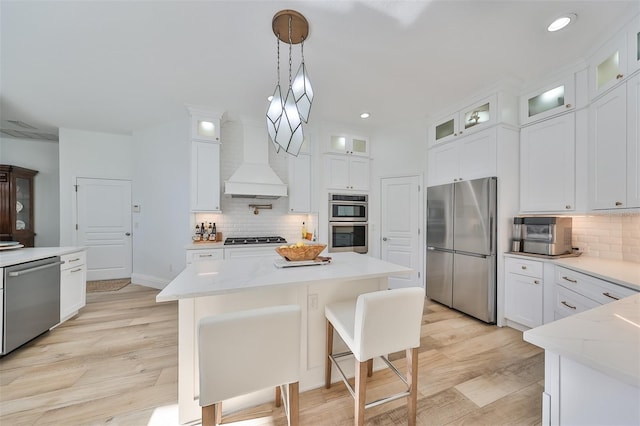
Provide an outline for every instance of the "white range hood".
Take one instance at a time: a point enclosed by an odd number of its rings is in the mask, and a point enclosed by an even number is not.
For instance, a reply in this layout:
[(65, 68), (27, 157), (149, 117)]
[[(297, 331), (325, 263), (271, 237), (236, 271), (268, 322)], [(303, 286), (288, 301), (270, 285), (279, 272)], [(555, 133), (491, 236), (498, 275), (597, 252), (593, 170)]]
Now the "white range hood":
[(233, 197), (252, 198), (278, 198), (287, 195), (287, 187), (269, 165), (268, 160), (270, 143), (265, 123), (243, 123), (243, 162), (225, 183), (225, 194)]

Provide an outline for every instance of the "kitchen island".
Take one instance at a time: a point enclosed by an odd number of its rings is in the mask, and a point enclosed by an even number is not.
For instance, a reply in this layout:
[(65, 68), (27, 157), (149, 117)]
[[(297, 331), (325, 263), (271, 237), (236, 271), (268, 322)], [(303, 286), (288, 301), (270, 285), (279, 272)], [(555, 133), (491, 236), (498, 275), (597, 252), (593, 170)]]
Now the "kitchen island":
[[(364, 255), (353, 253), (333, 253), (330, 264), (283, 268), (276, 267), (275, 262), (281, 259), (276, 253), (272, 256), (196, 262), (187, 266), (156, 298), (157, 302), (179, 301), (179, 387), (178, 391), (180, 424), (200, 419), (197, 344), (197, 324), (200, 319), (206, 316), (232, 311), (284, 304), (298, 304), (302, 310), (301, 339), (301, 366), (300, 391), (324, 386), (324, 367), (325, 333), (324, 307), (327, 303), (354, 298), (365, 292), (387, 289), (388, 276), (410, 274), (411, 269)], [(266, 390), (225, 402), (225, 409), (234, 410), (273, 400), (273, 389)], [(345, 349), (336, 342), (336, 350)], [(345, 370), (353, 369), (353, 365), (345, 365)]]

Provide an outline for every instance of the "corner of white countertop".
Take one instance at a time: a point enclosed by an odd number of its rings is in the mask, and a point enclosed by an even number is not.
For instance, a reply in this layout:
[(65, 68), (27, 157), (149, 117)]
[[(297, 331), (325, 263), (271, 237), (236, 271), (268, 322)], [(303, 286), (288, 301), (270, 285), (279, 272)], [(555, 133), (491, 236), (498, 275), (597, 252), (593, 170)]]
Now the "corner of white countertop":
[(4, 267), (27, 262), (43, 259), (49, 257), (60, 256), (86, 250), (88, 247), (80, 246), (66, 246), (64, 247), (44, 247), (22, 248), (11, 250), (5, 250), (0, 253), (0, 267)]

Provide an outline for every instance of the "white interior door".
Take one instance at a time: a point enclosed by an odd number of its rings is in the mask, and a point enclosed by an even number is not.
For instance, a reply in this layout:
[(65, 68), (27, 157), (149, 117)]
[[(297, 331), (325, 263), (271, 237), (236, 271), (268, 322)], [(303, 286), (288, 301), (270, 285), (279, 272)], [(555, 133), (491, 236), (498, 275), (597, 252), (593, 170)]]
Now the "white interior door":
[(87, 280), (99, 280), (125, 278), (131, 277), (132, 269), (131, 210), (131, 182), (127, 180), (119, 180), (84, 178), (77, 178), (76, 204), (77, 208), (77, 240), (79, 245), (87, 247)]
[(389, 287), (391, 288), (423, 286), (422, 274), (423, 264), (423, 253), (421, 241), (421, 231), (420, 226), (423, 213), (422, 193), (420, 189), (421, 176), (409, 176), (405, 177), (381, 178), (381, 256), (383, 260), (408, 267), (415, 271), (409, 276), (397, 276), (389, 277)]

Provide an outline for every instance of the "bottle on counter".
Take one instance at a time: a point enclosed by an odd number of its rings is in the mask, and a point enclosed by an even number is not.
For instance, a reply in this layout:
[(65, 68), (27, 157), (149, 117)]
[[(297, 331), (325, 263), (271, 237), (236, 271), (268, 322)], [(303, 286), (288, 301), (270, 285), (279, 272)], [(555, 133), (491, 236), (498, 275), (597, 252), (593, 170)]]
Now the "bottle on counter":
[(307, 230), (304, 220), (302, 223), (302, 229), (301, 231), (302, 239), (306, 239)]
[(209, 236), (209, 234), (206, 227), (205, 226), (204, 221), (201, 225), (202, 239), (202, 241), (207, 241)]
[(217, 241), (217, 234), (216, 225), (217, 224), (213, 223), (210, 236), (209, 239), (213, 241)]
[(200, 241), (201, 237), (201, 230), (199, 225), (197, 223), (195, 229), (193, 236), (192, 237), (193, 241)]

